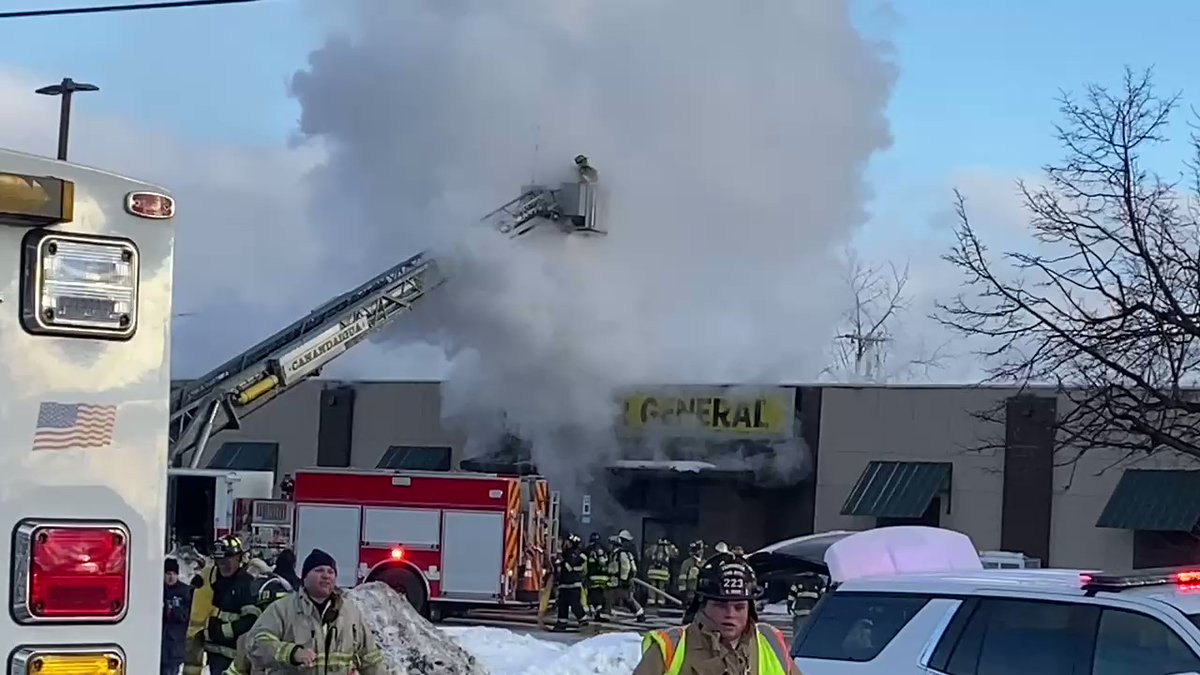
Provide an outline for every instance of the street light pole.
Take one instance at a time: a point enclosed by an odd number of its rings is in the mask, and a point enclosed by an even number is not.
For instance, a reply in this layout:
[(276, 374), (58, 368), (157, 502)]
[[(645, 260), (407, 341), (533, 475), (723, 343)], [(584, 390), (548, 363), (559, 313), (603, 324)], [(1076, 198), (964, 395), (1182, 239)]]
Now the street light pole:
[(58, 142), (58, 150), (57, 159), (66, 161), (67, 155), (72, 97), (75, 92), (91, 92), (100, 90), (96, 85), (74, 81), (70, 78), (64, 78), (61, 83), (40, 88), (36, 90), (37, 94), (53, 96), (61, 96)]

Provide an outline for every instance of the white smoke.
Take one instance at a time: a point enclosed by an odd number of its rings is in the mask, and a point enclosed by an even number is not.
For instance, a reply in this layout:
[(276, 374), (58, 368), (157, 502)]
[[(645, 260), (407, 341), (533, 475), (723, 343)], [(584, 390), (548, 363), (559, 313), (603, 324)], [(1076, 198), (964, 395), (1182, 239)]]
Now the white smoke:
[[(869, 42), (854, 29), (846, 0), (698, 2), (694, 0), (368, 0), (347, 4), (353, 30), (318, 49), (292, 86), (303, 108), (301, 135), (320, 139), (332, 155), (313, 178), (313, 212), (338, 228), (337, 262), (363, 274), (432, 244), (453, 260), (456, 277), (398, 336), (443, 344), (454, 360), (444, 393), (446, 414), (482, 439), (506, 428), (532, 442), (539, 466), (546, 472), (611, 450), (614, 389), (634, 383), (794, 382), (815, 380), (837, 315), (835, 253), (866, 220), (865, 164), (891, 142), (884, 110), (895, 78), (885, 45)], [(582, 152), (593, 161), (605, 190), (606, 239), (566, 238), (548, 228), (513, 242), (477, 226), (478, 217), (511, 198), (531, 179), (552, 184), (571, 175), (571, 159)]]

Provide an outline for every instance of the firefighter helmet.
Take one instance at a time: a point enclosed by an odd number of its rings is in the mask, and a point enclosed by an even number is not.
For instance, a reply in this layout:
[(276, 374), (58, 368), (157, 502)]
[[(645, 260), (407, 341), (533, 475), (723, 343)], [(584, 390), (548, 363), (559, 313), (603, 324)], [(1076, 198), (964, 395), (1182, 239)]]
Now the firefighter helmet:
[(592, 532), (589, 536), (589, 544), (594, 545), (602, 543), (602, 538), (600, 532)]
[(701, 540), (697, 540), (692, 542), (689, 546), (690, 552), (694, 554), (699, 554), (703, 552), (704, 546), (704, 542)]
[(231, 535), (224, 535), (216, 540), (212, 547), (212, 557), (216, 560), (232, 558), (240, 556), (245, 553), (243, 545), (241, 541), (238, 537)]
[(631, 533), (626, 529), (622, 529), (617, 533), (616, 538), (622, 541), (627, 542), (632, 542), (634, 539)]
[(700, 572), (697, 588), (697, 594), (706, 599), (731, 601), (756, 599), (759, 594), (756, 576), (750, 565), (741, 560), (727, 560), (717, 559), (706, 564)]

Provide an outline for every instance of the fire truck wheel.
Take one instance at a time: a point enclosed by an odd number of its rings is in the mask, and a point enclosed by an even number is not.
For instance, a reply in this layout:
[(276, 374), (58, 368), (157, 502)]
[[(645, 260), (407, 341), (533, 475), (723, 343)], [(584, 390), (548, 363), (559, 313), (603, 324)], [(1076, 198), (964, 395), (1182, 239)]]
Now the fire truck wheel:
[(404, 595), (412, 607), (418, 611), (422, 616), (428, 616), (427, 594), (422, 580), (412, 571), (404, 568), (397, 567), (381, 571), (376, 579), (387, 584), (400, 594)]

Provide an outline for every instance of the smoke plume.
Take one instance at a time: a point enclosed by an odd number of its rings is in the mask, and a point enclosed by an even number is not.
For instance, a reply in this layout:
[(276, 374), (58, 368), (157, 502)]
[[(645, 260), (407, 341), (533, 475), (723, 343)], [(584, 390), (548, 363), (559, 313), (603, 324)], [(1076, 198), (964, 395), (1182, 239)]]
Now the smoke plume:
[[(693, 0), (378, 0), (347, 4), (349, 32), (329, 40), (294, 79), (293, 90), (302, 105), (301, 136), (320, 140), (331, 154), (312, 178), (312, 211), (331, 226), (331, 255), (356, 277), (432, 246), (454, 267), (453, 281), (389, 339), (440, 343), (453, 360), (444, 392), (444, 414), (486, 446), (507, 430), (529, 441), (542, 472), (564, 475), (613, 452), (614, 390), (638, 383), (796, 382), (815, 379), (836, 317), (844, 308), (829, 302), (838, 278), (834, 254), (866, 220), (863, 171), (871, 157), (891, 143), (884, 110), (895, 76), (885, 46), (862, 38), (850, 21), (848, 0), (697, 2)], [(520, 185), (571, 179), (573, 156), (587, 154), (603, 185), (605, 238), (566, 237), (549, 226), (513, 242), (478, 225), (478, 217), (517, 195)]]

